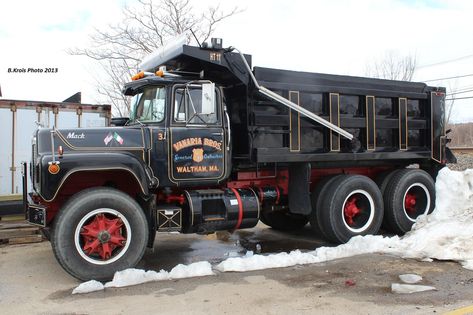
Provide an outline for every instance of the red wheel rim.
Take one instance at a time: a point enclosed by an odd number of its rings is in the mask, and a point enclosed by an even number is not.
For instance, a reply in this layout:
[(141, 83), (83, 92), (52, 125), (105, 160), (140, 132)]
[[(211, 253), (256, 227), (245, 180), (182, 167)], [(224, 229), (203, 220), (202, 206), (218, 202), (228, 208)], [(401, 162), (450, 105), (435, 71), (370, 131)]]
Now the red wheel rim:
[(345, 204), (344, 209), (344, 213), (345, 219), (348, 225), (353, 226), (354, 224), (354, 217), (358, 215), (361, 211), (361, 209), (357, 206), (357, 202), (358, 198), (357, 195), (352, 195), (347, 201)]
[(91, 222), (83, 226), (80, 234), (83, 238), (84, 242), (83, 249), (85, 253), (90, 256), (98, 255), (104, 260), (110, 259), (114, 250), (118, 247), (123, 247), (126, 243), (126, 238), (122, 234), (122, 229), (123, 223), (120, 218), (109, 219), (103, 214), (97, 214)]
[(366, 191), (362, 189), (358, 189), (351, 192), (346, 198), (343, 204), (341, 213), (343, 222), (345, 226), (350, 232), (355, 234), (362, 233), (368, 229), (374, 220), (375, 214), (374, 201), (370, 194)]
[(92, 211), (83, 217), (76, 228), (75, 237), (75, 246), (80, 255), (89, 262), (95, 264), (108, 264), (113, 262), (120, 258), (127, 250), (130, 244), (131, 238), (131, 229), (128, 220), (116, 210), (103, 208)]
[(402, 204), (404, 212), (407, 217), (411, 222), (415, 222), (418, 216), (423, 214), (427, 214), (430, 209), (431, 205), (431, 200), (429, 191), (425, 185), (421, 183), (415, 183), (410, 185), (405, 192), (404, 197), (403, 204)]
[(410, 213), (414, 213), (416, 210), (417, 195), (410, 193), (407, 193), (405, 199), (405, 209)]

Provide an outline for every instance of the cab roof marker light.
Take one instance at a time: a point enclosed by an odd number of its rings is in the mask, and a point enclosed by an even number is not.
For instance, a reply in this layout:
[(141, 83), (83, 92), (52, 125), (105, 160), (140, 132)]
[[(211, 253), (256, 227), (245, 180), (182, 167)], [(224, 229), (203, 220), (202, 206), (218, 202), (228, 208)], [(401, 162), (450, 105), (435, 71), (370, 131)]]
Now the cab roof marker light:
[(157, 75), (157, 74), (149, 72), (140, 71), (131, 78), (133, 81), (141, 79), (148, 76), (152, 76)]

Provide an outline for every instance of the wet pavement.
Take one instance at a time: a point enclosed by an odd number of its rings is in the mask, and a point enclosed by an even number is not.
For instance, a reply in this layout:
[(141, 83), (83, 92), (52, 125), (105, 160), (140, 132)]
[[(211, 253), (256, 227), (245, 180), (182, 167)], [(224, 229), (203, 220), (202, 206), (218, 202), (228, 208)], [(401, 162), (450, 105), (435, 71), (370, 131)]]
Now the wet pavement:
[(232, 257), (244, 256), (248, 250), (257, 253), (268, 253), (289, 252), (296, 249), (305, 250), (313, 250), (322, 246), (335, 246), (314, 235), (308, 225), (303, 229), (296, 232), (283, 232), (274, 230), (260, 223), (254, 229), (238, 230), (232, 233), (224, 231), (207, 235), (168, 233), (157, 233), (153, 250), (148, 250), (143, 259), (138, 267), (146, 269), (158, 270), (162, 269), (169, 270), (178, 264), (187, 264), (199, 261), (208, 260), (211, 264), (215, 264), (227, 258)]

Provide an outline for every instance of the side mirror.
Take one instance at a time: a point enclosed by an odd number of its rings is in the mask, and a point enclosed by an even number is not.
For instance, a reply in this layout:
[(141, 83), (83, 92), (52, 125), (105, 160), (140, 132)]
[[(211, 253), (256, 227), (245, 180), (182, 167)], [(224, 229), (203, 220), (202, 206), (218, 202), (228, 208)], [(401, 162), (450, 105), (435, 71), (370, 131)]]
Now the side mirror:
[(214, 114), (215, 112), (215, 84), (213, 83), (205, 83), (203, 84), (202, 85), (202, 106), (200, 115), (201, 114)]

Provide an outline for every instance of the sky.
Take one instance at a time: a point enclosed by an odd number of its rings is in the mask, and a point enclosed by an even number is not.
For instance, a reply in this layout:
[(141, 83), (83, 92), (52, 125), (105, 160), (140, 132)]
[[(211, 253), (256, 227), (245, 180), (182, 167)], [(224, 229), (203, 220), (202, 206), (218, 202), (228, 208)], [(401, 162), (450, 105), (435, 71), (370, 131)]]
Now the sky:
[[(362, 76), (366, 74), (366, 66), (383, 57), (390, 50), (402, 55), (415, 55), (418, 62), (414, 80), (460, 92), (473, 90), (473, 1), (463, 0), (438, 1), (434, 0), (322, 0), (308, 1), (298, 0), (284, 1), (248, 0), (230, 1), (220, 1), (221, 9), (228, 10), (236, 6), (243, 11), (219, 24), (214, 36), (223, 38), (224, 46), (234, 46), (253, 56), (253, 65), (293, 70)], [(95, 82), (101, 71), (93, 61), (85, 57), (68, 55), (67, 49), (90, 45), (89, 36), (97, 29), (104, 29), (109, 25), (120, 21), (123, 5), (136, 5), (136, 0), (69, 1), (65, 0), (23, 1), (18, 0), (0, 2), (0, 84), (4, 99), (19, 99), (49, 101), (61, 101), (81, 90), (83, 103), (102, 103), (106, 101), (96, 93)], [(455, 100), (452, 116), (452, 120), (458, 122), (473, 121), (473, 99)], [(218, 1), (202, 0), (193, 2), (197, 10), (220, 3)], [(49, 73), (28, 72), (28, 68), (58, 68), (57, 72)], [(9, 68), (25, 69), (26, 73), (7, 72)], [(471, 91), (454, 95), (458, 97), (473, 96)], [(436, 80), (458, 76), (466, 76), (461, 78)]]

